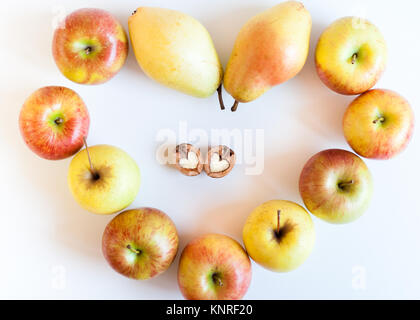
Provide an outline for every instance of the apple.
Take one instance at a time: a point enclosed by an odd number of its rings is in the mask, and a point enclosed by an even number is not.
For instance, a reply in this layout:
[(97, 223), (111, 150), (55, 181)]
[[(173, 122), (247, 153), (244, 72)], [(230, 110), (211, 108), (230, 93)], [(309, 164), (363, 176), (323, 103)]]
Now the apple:
[(338, 224), (349, 223), (359, 218), (367, 209), (371, 199), (373, 190), (373, 184), (371, 175), (368, 168), (361, 158), (354, 154), (348, 151), (337, 149), (330, 149), (322, 151), (311, 157), (304, 167), (299, 179), (299, 190), (306, 207), (314, 215), (330, 223)]
[(185, 247), (180, 258), (178, 272), (178, 283), (181, 291), (184, 297), (190, 300), (234, 300), (241, 299), (247, 291), (251, 280), (251, 264), (248, 255), (239, 243), (233, 239), (227, 236), (219, 234), (207, 234), (192, 241)]
[(128, 52), (128, 42), (126, 34), (122, 26), (112, 15), (105, 11), (100, 9), (85, 8), (77, 10), (67, 16), (60, 26), (55, 30), (52, 48), (54, 58), (57, 65), (62, 74), (70, 80), (82, 84), (99, 84), (107, 81), (111, 78), (121, 69), (126, 59)]
[(253, 211), (247, 218), (243, 231), (243, 239), (246, 250), (253, 260), (264, 267), (273, 271), (280, 272), (287, 272), (295, 269), (301, 265), (309, 256), (314, 246), (315, 240), (315, 232), (313, 223), (311, 217), (305, 209), (299, 205), (293, 202), (281, 200), (273, 200), (262, 204)]
[(82, 207), (91, 212), (98, 214), (110, 214), (115, 213), (125, 208), (133, 202), (139, 190), (140, 184), (140, 171), (135, 161), (124, 151), (116, 147), (108, 145), (98, 145), (86, 148), (79, 152), (71, 161), (68, 172), (68, 182), (71, 192), (75, 199)]
[(376, 89), (367, 92), (355, 99), (349, 106), (345, 113), (343, 120), (343, 129), (346, 139), (353, 150), (361, 156), (373, 159), (388, 159), (395, 156), (405, 149), (409, 142), (413, 133), (414, 127), (414, 114), (412, 109), (407, 101), (397, 93), (389, 90), (380, 89)]
[(173, 261), (177, 253), (179, 240), (176, 228), (171, 219), (163, 212), (157, 209), (145, 207), (126, 211), (119, 214), (110, 221), (105, 229), (102, 240), (102, 249), (104, 257), (115, 271), (127, 277), (138, 280), (142, 280), (152, 278), (162, 273), (167, 270)]
[(338, 93), (346, 95), (354, 95), (362, 93), (373, 87), (379, 79), (385, 69), (387, 61), (387, 47), (384, 39), (377, 27), (368, 21), (364, 19), (356, 17), (346, 17), (338, 20), (331, 24), (321, 35), (316, 48), (315, 57), (316, 69), (319, 76), (326, 86)]
[(83, 146), (83, 140), (88, 134), (90, 120), (88, 111), (83, 101), (78, 94), (69, 88), (57, 86), (47, 86), (39, 89), (33, 93), (25, 102), (21, 110), (19, 120), (20, 131), (25, 142), (31, 150), (39, 156), (46, 159), (53, 160), (63, 159), (71, 156), (78, 152)]

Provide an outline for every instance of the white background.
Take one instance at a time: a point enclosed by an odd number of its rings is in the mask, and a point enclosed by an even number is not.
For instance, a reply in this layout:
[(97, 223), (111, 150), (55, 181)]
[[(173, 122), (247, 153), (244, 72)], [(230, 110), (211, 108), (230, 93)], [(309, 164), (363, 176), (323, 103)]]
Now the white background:
[[(337, 18), (352, 15), (366, 16), (381, 29), (389, 47), (389, 62), (387, 70), (377, 86), (395, 90), (409, 99), (419, 118), (420, 26), (418, 1), (334, 1), (318, 0), (304, 1), (313, 18), (310, 54), (304, 69), (297, 77), (271, 90), (254, 102), (240, 106), (238, 112), (220, 112), (216, 95), (206, 99), (196, 99), (166, 88), (145, 77), (137, 65), (132, 50), (124, 67), (114, 79), (100, 86), (85, 86), (72, 83), (59, 73), (51, 55), (52, 26), (57, 13), (88, 6), (106, 9), (115, 15), (127, 30), (127, 19), (137, 6), (148, 5), (177, 9), (195, 17), (209, 29), (224, 67), (242, 24), (255, 14), (276, 4), (271, 0), (153, 1), (56, 1), (0, 1), (0, 109), (0, 196), (0, 298), (69, 298), (180, 299), (176, 276), (179, 255), (168, 271), (156, 279), (144, 282), (127, 279), (114, 272), (104, 260), (101, 251), (102, 231), (113, 216), (98, 216), (82, 210), (72, 198), (67, 185), (66, 175), (70, 159), (55, 162), (40, 159), (25, 146), (18, 130), (18, 115), (24, 100), (37, 88), (47, 85), (64, 85), (77, 91), (87, 104), (92, 119), (88, 141), (91, 145), (103, 143), (119, 146), (133, 156), (142, 170), (142, 185), (138, 197), (130, 207), (151, 206), (159, 208), (171, 216), (179, 230), (181, 250), (193, 237), (209, 232), (225, 233), (241, 241), (241, 230), (247, 215), (259, 204), (272, 199), (286, 199), (302, 203), (298, 191), (298, 178), (303, 165), (310, 156), (326, 148), (349, 148), (342, 135), (341, 120), (346, 107), (353, 98), (335, 94), (324, 86), (316, 75), (313, 58), (315, 44), (323, 29)], [(253, 277), (246, 299), (420, 298), (420, 224), (419, 185), (420, 142), (417, 129), (408, 149), (397, 158), (387, 161), (366, 161), (374, 177), (375, 190), (370, 209), (356, 223), (340, 226), (330, 225), (314, 217), (317, 236), (315, 249), (304, 265), (292, 273), (278, 274), (267, 271), (253, 263)], [(244, 175), (246, 165), (238, 165), (225, 179), (213, 180), (204, 175), (192, 179), (156, 162), (155, 153), (159, 145), (156, 137), (160, 130), (168, 128), (178, 132), (180, 120), (187, 121), (188, 129), (199, 128), (206, 130), (228, 128), (265, 129), (265, 168), (263, 174), (255, 176)], [(358, 286), (358, 276), (365, 276), (365, 288)], [(232, 99), (225, 93), (226, 104), (230, 105)]]

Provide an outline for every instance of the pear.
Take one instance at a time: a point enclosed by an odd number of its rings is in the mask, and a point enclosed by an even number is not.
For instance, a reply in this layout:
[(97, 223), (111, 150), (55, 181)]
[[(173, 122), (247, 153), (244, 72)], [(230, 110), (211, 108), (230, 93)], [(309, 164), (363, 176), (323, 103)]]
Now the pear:
[(202, 24), (195, 19), (183, 13), (167, 9), (147, 7), (139, 7), (129, 19), (128, 24), (131, 43), (137, 60), (140, 67), (149, 77), (166, 86), (196, 97), (207, 97), (211, 95), (217, 90), (221, 83), (223, 75), (223, 70), (212, 40), (208, 32)]
[(242, 28), (238, 35), (230, 58), (227, 65), (224, 80), (224, 88), (236, 99), (231, 111), (236, 111), (239, 102), (249, 102), (255, 100), (272, 87), (288, 80), (298, 74), (305, 64), (308, 55), (310, 35), (312, 22), (310, 14), (300, 2), (288, 1), (271, 8), (251, 18)]

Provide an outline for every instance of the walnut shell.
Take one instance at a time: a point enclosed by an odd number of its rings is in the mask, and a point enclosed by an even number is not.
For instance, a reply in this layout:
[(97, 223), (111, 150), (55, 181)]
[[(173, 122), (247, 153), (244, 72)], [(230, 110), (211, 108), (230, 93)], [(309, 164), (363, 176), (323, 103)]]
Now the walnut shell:
[[(184, 143), (177, 146), (176, 147), (176, 162), (175, 166), (179, 171), (185, 175), (190, 176), (194, 176), (198, 175), (202, 172), (203, 166), (200, 149), (197, 148), (192, 145), (187, 143)], [(198, 163), (197, 161), (197, 166), (193, 168), (189, 168), (182, 164), (183, 160), (181, 159), (187, 159), (188, 161), (188, 156), (190, 152), (191, 152), (195, 153)]]
[[(209, 147), (207, 156), (207, 160), (204, 165), (204, 169), (207, 175), (213, 178), (221, 178), (225, 176), (230, 173), (234, 166), (236, 161), (236, 157), (234, 151), (228, 147), (223, 145), (213, 147)], [(212, 164), (212, 161), (214, 162), (214, 156), (212, 160), (213, 154), (218, 154), (218, 161), (222, 162), (223, 161), (227, 161), (229, 166), (221, 171), (214, 171), (215, 167), (223, 168), (225, 165), (225, 163), (220, 164)]]

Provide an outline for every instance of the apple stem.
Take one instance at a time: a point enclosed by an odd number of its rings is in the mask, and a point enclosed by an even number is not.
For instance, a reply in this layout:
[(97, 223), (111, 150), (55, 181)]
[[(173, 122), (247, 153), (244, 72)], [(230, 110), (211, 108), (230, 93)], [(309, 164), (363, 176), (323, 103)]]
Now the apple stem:
[(280, 218), (281, 210), (277, 210), (277, 235), (281, 234), (280, 233)]
[(134, 253), (138, 254), (138, 255), (142, 253), (142, 252), (141, 250), (132, 248), (131, 245), (127, 245), (127, 249), (128, 249)]
[(231, 109), (232, 112), (235, 112), (237, 110), (239, 102), (236, 100), (235, 101)]
[(358, 57), (358, 54), (356, 53), (354, 53), (352, 57), (351, 63), (354, 64), (355, 64), (356, 61)]
[(221, 110), (225, 110), (225, 107), (222, 94), (222, 84), (219, 84), (221, 85), (217, 88), (219, 103)]
[(372, 122), (375, 124), (377, 124), (379, 122), (383, 123), (385, 120), (385, 118), (384, 117), (380, 117), (376, 119)]
[(92, 47), (91, 46), (87, 46), (84, 50), (87, 55), (89, 55), (92, 51)]
[(347, 186), (350, 185), (351, 185), (355, 182), (352, 180), (351, 180), (347, 182), (342, 182), (338, 184), (338, 186), (341, 190), (342, 189)]
[(88, 159), (90, 167), (90, 171), (94, 178), (97, 178), (98, 176), (98, 175), (95, 171), (91, 160), (89, 150), (86, 139), (87, 138), (83, 137), (83, 141), (86, 149)]

